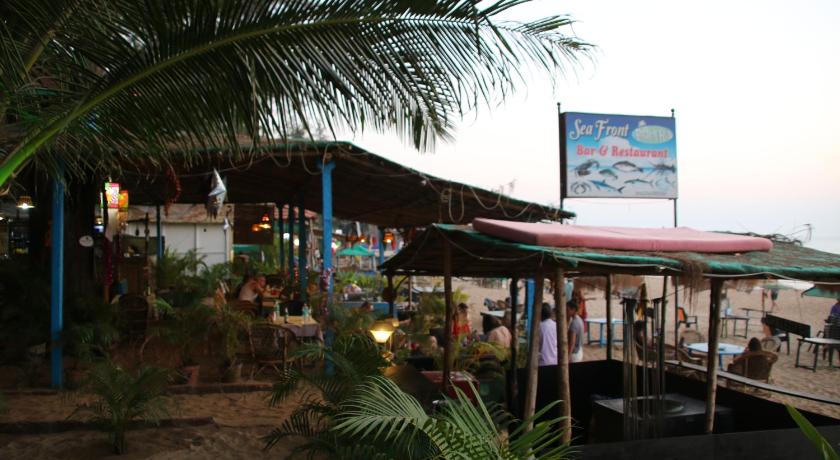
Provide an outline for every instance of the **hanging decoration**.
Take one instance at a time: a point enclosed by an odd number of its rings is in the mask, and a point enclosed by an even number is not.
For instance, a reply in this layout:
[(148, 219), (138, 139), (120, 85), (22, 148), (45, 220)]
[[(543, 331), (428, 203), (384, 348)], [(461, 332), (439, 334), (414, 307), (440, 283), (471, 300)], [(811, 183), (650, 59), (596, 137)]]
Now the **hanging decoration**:
[(214, 219), (217, 217), (226, 197), (226, 187), (217, 170), (215, 168), (211, 177), (211, 184), (205, 207), (206, 207), (207, 216)]

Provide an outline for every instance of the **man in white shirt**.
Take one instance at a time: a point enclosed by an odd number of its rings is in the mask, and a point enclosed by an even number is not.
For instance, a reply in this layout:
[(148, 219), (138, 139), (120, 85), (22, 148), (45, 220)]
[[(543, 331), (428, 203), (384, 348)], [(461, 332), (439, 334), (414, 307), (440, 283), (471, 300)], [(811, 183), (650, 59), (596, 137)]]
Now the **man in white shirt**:
[(540, 340), (539, 366), (544, 366), (557, 365), (557, 328), (555, 320), (552, 319), (551, 305), (547, 303), (543, 303), (541, 313), (542, 320), (540, 324)]

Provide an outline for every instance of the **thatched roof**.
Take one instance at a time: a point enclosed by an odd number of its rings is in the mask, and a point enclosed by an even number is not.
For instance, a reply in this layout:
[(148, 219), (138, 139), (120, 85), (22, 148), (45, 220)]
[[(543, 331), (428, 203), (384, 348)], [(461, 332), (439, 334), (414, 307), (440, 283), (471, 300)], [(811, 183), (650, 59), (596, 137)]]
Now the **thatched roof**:
[[(366, 222), (384, 227), (424, 226), (434, 223), (466, 223), (477, 217), (525, 221), (554, 220), (573, 217), (574, 214), (552, 207), (516, 199), (477, 187), (429, 175), (378, 156), (347, 142), (297, 142), (242, 148), (252, 152), (246, 160), (234, 164), (230, 155), (222, 151), (209, 151), (185, 156), (182, 164), (172, 166), (182, 188), (177, 203), (203, 203), (209, 190), (213, 167), (218, 170), (226, 182), (228, 193), (227, 203), (298, 203), (298, 194), (303, 193), (306, 209), (320, 211), (322, 207), (321, 178), (320, 168), (323, 162), (331, 160), (336, 164), (333, 174), (333, 215), (339, 218)], [(130, 189), (132, 204), (161, 204), (175, 193), (171, 180), (159, 166), (150, 165), (125, 167), (118, 181)]]

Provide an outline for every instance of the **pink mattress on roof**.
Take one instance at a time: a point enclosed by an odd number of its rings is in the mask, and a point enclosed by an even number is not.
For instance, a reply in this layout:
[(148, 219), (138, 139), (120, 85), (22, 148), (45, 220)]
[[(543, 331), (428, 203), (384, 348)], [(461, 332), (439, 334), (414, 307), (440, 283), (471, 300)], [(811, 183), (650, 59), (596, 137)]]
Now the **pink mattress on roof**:
[(473, 222), (473, 228), (477, 231), (497, 237), (521, 243), (552, 247), (581, 247), (620, 250), (665, 252), (692, 252), (725, 253), (756, 251), (769, 251), (774, 246), (769, 239), (747, 236), (700, 231), (685, 227), (673, 228), (649, 228), (605, 227), (541, 223), (528, 223), (476, 218)]

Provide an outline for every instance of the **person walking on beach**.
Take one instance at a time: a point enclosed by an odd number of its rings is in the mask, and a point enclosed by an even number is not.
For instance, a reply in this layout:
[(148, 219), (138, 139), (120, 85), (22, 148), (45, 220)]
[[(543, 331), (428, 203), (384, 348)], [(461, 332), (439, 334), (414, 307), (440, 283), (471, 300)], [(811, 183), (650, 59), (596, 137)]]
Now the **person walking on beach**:
[(557, 365), (558, 361), (557, 356), (557, 328), (555, 320), (552, 319), (551, 305), (548, 303), (543, 303), (541, 311), (540, 335), (539, 360), (538, 362), (539, 366), (544, 366)]
[(568, 335), (569, 363), (581, 362), (583, 358), (582, 338), (584, 330), (584, 322), (578, 314), (578, 304), (572, 300), (566, 303), (568, 323)]

